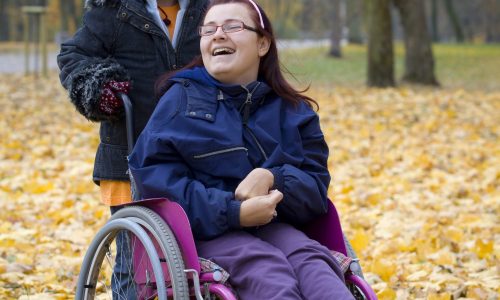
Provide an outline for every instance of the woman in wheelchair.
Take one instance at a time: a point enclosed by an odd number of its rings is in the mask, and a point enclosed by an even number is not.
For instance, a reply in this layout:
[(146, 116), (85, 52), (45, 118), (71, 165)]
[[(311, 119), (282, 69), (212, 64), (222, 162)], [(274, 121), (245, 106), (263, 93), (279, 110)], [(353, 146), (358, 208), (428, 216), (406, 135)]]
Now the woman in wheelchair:
[(129, 159), (130, 169), (142, 198), (165, 197), (179, 203), (188, 215), (199, 255), (214, 261), (230, 273), (229, 281), (241, 299), (354, 299), (343, 282), (343, 274), (329, 250), (295, 228), (308, 222), (327, 212), (327, 193), (330, 177), (327, 167), (328, 148), (321, 130), (318, 116), (313, 109), (318, 103), (296, 90), (286, 81), (280, 68), (275, 38), (269, 19), (260, 7), (251, 0), (215, 0), (209, 6), (203, 24), (199, 29), (201, 56), (183, 70), (165, 76), (159, 83), (162, 96), (149, 122), (139, 138)]

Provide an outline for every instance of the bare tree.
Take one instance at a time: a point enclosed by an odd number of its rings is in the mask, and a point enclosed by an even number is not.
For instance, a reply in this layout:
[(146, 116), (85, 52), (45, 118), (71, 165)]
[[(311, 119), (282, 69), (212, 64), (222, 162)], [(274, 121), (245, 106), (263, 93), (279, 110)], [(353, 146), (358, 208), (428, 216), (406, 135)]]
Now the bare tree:
[(400, 12), (402, 25), (404, 30), (405, 58), (405, 72), (403, 78), (404, 81), (421, 84), (430, 85), (439, 85), (434, 74), (434, 61), (431, 44), (431, 40), (427, 28), (424, 3), (420, 0), (393, 0)]
[(366, 28), (363, 16), (364, 14), (364, 9), (363, 0), (346, 0), (346, 14), (345, 23), (348, 30), (348, 39), (349, 43), (360, 44), (364, 43), (366, 39), (366, 33), (364, 28)]
[(464, 42), (464, 35), (461, 23), (459, 18), (454, 8), (454, 6), (452, 0), (444, 0), (446, 11), (448, 15), (450, 21), (455, 34), (455, 38), (457, 42), (461, 43)]
[(9, 40), (9, 23), (7, 9), (7, 0), (4, 0), (0, 1), (0, 41), (5, 41)]
[(367, 83), (369, 86), (384, 87), (395, 85), (394, 76), (394, 56), (393, 45), (392, 24), (390, 10), (391, 0), (366, 0), (365, 3), (367, 8), (369, 37), (368, 42), (368, 78)]
[(500, 15), (499, 17), (500, 2), (497, 0), (487, 0), (482, 2), (484, 15), (485, 15), (484, 20), (484, 29), (485, 41), (488, 43), (496, 43), (500, 42)]
[(330, 38), (330, 47), (329, 56), (337, 57), (338, 58), (342, 57), (341, 44), (343, 27), (344, 23), (345, 7), (343, 5), (342, 0), (332, 0), (333, 10), (332, 9), (333, 16), (333, 21), (331, 33)]
[(431, 24), (432, 40), (436, 42), (439, 41), (438, 19), (438, 0), (431, 0)]
[(78, 23), (78, 16), (77, 9), (75, 1), (68, 1), (60, 0), (59, 3), (59, 7), (61, 15), (61, 31), (67, 33), (75, 31), (77, 27)]

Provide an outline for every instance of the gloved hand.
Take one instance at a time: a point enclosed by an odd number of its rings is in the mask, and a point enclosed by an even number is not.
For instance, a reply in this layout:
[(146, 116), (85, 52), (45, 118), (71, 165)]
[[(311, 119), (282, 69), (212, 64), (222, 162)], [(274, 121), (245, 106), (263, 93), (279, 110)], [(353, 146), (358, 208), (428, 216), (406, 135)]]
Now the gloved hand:
[(101, 95), (99, 103), (99, 108), (102, 113), (109, 115), (114, 115), (118, 114), (121, 110), (123, 106), (122, 100), (117, 97), (117, 93), (123, 93), (127, 94), (130, 89), (130, 81), (117, 82), (119, 81), (110, 80), (104, 84), (102, 88)]

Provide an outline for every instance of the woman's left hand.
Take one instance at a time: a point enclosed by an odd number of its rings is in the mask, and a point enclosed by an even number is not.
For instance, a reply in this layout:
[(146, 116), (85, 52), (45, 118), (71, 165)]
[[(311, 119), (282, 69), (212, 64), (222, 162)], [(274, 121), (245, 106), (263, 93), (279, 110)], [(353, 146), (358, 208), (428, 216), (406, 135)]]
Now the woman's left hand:
[(244, 201), (253, 197), (268, 195), (270, 190), (274, 183), (274, 177), (272, 173), (267, 169), (261, 168), (257, 168), (252, 170), (238, 186), (236, 189), (235, 194), (237, 200)]

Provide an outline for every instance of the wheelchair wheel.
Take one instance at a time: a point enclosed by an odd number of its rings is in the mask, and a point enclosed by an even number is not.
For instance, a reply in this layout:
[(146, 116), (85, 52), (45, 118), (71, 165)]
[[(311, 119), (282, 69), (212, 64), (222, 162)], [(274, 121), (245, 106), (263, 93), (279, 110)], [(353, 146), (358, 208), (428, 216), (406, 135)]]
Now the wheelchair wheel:
[(348, 256), (353, 259), (349, 268), (351, 272), (358, 276), (362, 278), (364, 278), (361, 267), (358, 261), (359, 261), (357, 256), (352, 246), (347, 238), (344, 233), (344, 242), (346, 247), (347, 253)]
[[(128, 219), (116, 219), (110, 221), (99, 230), (89, 247), (84, 258), (77, 283), (75, 299), (148, 299), (151, 295), (151, 287), (147, 285), (140, 286), (135, 283), (134, 278), (139, 275), (144, 275), (149, 279), (153, 278), (157, 281), (154, 287), (159, 300), (167, 300), (167, 292), (161, 264), (154, 244), (146, 231), (139, 225)], [(135, 270), (131, 260), (126, 257), (137, 257), (133, 261), (147, 262), (151, 267), (148, 275)], [(136, 256), (135, 249), (142, 249), (140, 255)], [(114, 270), (119, 266), (119, 271)]]
[(346, 285), (349, 290), (352, 294), (356, 300), (377, 300), (377, 296), (373, 290), (364, 279), (354, 274), (351, 274), (346, 277)]
[(174, 235), (170, 228), (160, 216), (150, 209), (139, 206), (132, 206), (121, 209), (112, 215), (111, 220), (126, 218), (148, 229), (149, 233), (159, 244), (161, 248), (160, 259), (164, 272), (165, 279), (170, 283), (171, 293), (175, 300), (182, 299), (189, 299), (189, 288), (186, 275), (184, 271), (185, 267), (181, 252)]

